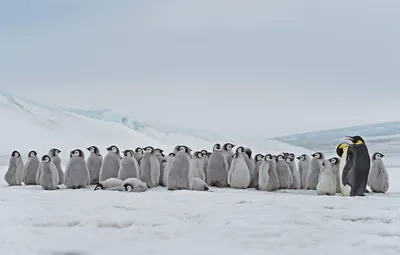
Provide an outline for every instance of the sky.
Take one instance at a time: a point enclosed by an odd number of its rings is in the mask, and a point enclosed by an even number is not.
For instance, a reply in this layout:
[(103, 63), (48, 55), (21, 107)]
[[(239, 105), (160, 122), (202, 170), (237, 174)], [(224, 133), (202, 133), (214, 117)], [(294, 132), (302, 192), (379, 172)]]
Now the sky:
[(148, 0), (144, 1), (126, 0), (112, 1), (100, 0), (38, 1), (17, 0), (0, 2), (0, 90), (56, 106), (85, 108), (89, 109), (106, 108), (126, 109), (141, 118), (184, 127), (211, 130), (218, 132), (260, 134), (267, 137), (395, 120), (399, 120), (400, 94), (400, 4), (398, 0), (376, 1), (372, 0), (332, 1), (308, 0), (304, 1), (230, 0)]

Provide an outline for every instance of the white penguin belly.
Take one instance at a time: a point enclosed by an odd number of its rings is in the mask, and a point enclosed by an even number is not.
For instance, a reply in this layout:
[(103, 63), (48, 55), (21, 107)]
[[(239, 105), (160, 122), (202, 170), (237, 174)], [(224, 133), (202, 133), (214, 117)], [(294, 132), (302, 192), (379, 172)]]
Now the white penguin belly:
[(342, 155), (339, 167), (340, 187), (341, 192), (343, 196), (350, 196), (351, 188), (351, 186), (347, 185), (343, 185), (342, 178), (344, 168), (346, 164), (347, 154), (347, 150), (345, 150)]
[(228, 176), (229, 176), (228, 180), (228, 184), (233, 188), (246, 188), (249, 186), (251, 179), (250, 171), (249, 170), (246, 163), (243, 158), (237, 158), (239, 159), (234, 159), (231, 163), (231, 167)]

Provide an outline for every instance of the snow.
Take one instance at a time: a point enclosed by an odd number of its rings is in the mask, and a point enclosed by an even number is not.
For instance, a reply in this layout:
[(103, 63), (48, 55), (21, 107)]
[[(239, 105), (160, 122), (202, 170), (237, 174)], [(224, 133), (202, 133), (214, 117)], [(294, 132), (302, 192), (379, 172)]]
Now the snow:
[[(0, 180), (0, 255), (27, 254), (75, 254), (96, 255), (124, 253), (129, 254), (182, 254), (201, 255), (208, 254), (297, 255), (322, 253), (326, 255), (342, 253), (351, 254), (375, 254), (388, 255), (400, 253), (400, 192), (398, 162), (397, 157), (386, 157), (391, 184), (388, 194), (369, 194), (364, 198), (316, 196), (315, 191), (293, 191), (263, 192), (252, 189), (240, 190), (211, 188), (211, 192), (183, 191), (168, 192), (165, 188), (155, 188), (143, 193), (129, 193), (114, 191), (93, 191), (94, 186), (84, 190), (70, 190), (44, 191), (38, 186), (7, 187), (3, 179)], [(147, 126), (148, 135), (118, 123), (95, 119), (11, 97), (0, 96), (0, 114), (2, 121), (0, 136), (0, 174), (5, 174), (11, 150), (20, 149), (25, 162), (28, 150), (35, 149), (41, 154), (54, 146), (60, 148), (64, 170), (68, 157), (68, 151), (77, 148), (85, 148), (93, 144), (98, 145), (104, 154), (104, 148), (114, 143), (122, 148), (140, 146), (151, 144), (168, 150), (178, 143), (186, 143), (196, 149), (205, 147), (210, 150), (214, 142), (178, 132), (167, 133)], [(249, 146), (268, 152), (283, 150), (301, 153), (308, 150), (272, 140), (246, 140)]]

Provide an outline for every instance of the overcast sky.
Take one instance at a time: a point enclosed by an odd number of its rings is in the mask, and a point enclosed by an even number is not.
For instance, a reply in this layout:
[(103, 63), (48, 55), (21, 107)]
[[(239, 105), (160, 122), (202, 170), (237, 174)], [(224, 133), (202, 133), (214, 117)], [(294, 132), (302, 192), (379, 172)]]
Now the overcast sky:
[(140, 118), (153, 119), (159, 122), (218, 131), (241, 132), (262, 132), (268, 137), (315, 130), (394, 120), (400, 120), (400, 19), (400, 0), (379, 1), (373, 0), (302, 1), (232, 0), (157, 0), (135, 1), (78, 0), (60, 1), (45, 0), (29, 1), (17, 0), (0, 2), (0, 90), (59, 106), (90, 108), (120, 107), (132, 111)]

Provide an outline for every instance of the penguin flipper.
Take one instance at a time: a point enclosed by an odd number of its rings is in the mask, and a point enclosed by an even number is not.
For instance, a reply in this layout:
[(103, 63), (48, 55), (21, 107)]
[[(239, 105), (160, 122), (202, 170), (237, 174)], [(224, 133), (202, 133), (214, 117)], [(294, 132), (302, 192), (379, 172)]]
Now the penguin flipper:
[(342, 183), (345, 187), (348, 183), (348, 175), (351, 170), (352, 170), (353, 166), (353, 155), (351, 151), (349, 149), (348, 153), (346, 163), (344, 167), (343, 172), (341, 178)]

